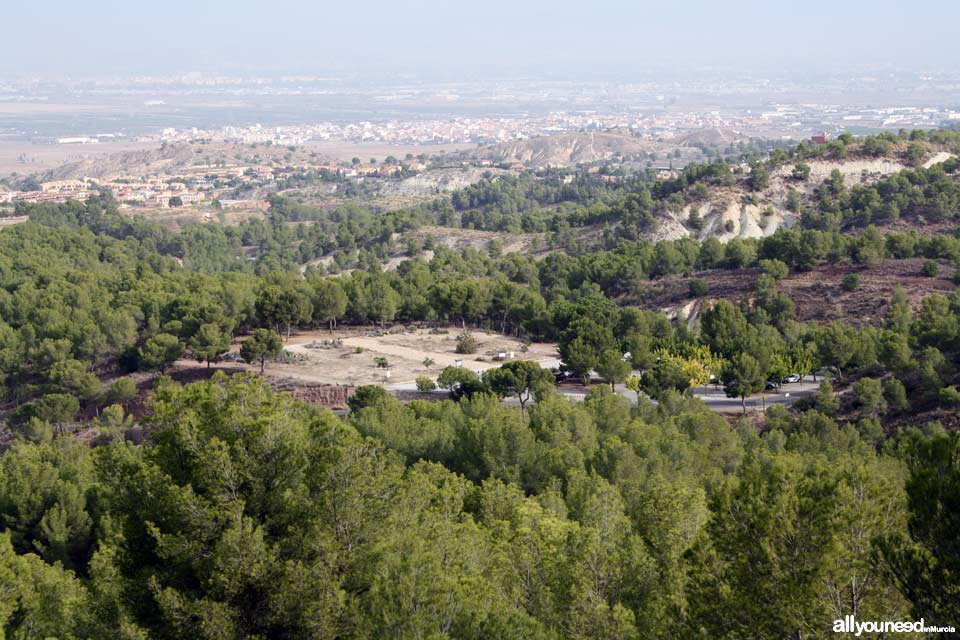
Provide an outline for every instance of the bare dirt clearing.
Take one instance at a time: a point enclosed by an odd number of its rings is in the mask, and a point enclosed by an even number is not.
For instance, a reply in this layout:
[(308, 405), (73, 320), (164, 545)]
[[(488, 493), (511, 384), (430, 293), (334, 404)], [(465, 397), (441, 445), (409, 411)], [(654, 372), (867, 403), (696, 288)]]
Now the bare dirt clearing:
[[(417, 376), (436, 377), (444, 367), (455, 365), (457, 360), (462, 360), (462, 366), (474, 370), (484, 370), (502, 365), (496, 358), (497, 354), (513, 352), (514, 359), (549, 361), (557, 359), (556, 344), (536, 343), (529, 345), (527, 352), (522, 352), (522, 342), (514, 338), (492, 333), (472, 332), (478, 343), (478, 353), (465, 355), (455, 353), (456, 337), (462, 330), (453, 326), (444, 333), (432, 333), (429, 328), (399, 333), (376, 335), (376, 330), (362, 331), (357, 330), (302, 332), (294, 336), (283, 348), (304, 359), (300, 362), (268, 364), (267, 371), (269, 375), (333, 384), (353, 385), (413, 382)], [(376, 358), (386, 358), (389, 366), (385, 368), (377, 367)], [(423, 366), (427, 357), (434, 362), (430, 367)]]
[(546, 243), (547, 233), (516, 233), (493, 231), (485, 231), (433, 226), (423, 226), (407, 235), (424, 242), (429, 237), (433, 239), (436, 244), (441, 244), (458, 251), (469, 248), (484, 250), (492, 240), (499, 242), (503, 253), (530, 252), (534, 241), (538, 239), (542, 248)]

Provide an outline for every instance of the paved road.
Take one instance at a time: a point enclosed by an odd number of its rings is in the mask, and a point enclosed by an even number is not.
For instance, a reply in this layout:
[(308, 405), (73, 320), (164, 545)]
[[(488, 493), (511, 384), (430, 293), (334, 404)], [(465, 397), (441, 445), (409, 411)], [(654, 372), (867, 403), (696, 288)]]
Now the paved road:
[[(782, 385), (780, 390), (767, 392), (747, 398), (745, 404), (748, 411), (760, 411), (773, 404), (788, 404), (800, 398), (807, 397), (815, 394), (819, 387), (819, 381), (815, 384), (809, 376), (801, 382)], [(730, 398), (726, 396), (722, 386), (709, 385), (693, 388), (693, 394), (703, 402), (711, 410), (722, 413), (730, 413), (743, 411), (740, 398)], [(569, 388), (559, 387), (560, 393), (574, 400), (582, 400), (587, 392), (581, 388)], [(636, 405), (636, 394), (619, 384), (617, 391), (632, 403)]]
[[(818, 391), (820, 377), (815, 384), (811, 376), (805, 376), (802, 382), (785, 384), (778, 390), (755, 395), (746, 399), (747, 411), (761, 411), (772, 404), (788, 404), (798, 399), (814, 395)], [(742, 411), (740, 398), (727, 398), (722, 387), (710, 385), (695, 388), (693, 392), (709, 409), (721, 413), (738, 413)], [(587, 392), (584, 388), (560, 386), (557, 390), (564, 396), (575, 401), (582, 401), (585, 397)], [(415, 383), (405, 383), (386, 386), (387, 391), (416, 391)], [(636, 393), (625, 388), (621, 383), (616, 390), (633, 404), (636, 404)], [(506, 398), (504, 402), (511, 405), (520, 405), (516, 398)], [(437, 390), (437, 395), (446, 395), (445, 391)]]
[[(746, 407), (748, 411), (754, 410), (759, 411), (773, 404), (789, 404), (798, 399), (815, 395), (819, 388), (819, 381), (814, 383), (811, 376), (806, 376), (802, 382), (783, 384), (779, 390), (757, 394), (746, 399)], [(737, 412), (742, 411), (740, 398), (727, 398), (721, 386), (696, 387), (694, 394), (700, 399), (712, 410), (719, 412)]]

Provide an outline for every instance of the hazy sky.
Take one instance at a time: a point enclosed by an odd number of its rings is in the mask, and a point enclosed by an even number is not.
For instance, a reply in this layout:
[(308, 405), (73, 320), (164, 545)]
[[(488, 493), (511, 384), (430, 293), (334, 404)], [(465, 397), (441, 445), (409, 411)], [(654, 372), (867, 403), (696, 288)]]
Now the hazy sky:
[(812, 70), (851, 66), (896, 64), (948, 68), (960, 61), (960, 3), (955, 0), (807, 0), (803, 2), (724, 0), (660, 0), (656, 2), (617, 0), (345, 0), (334, 2), (327, 0), (3, 0), (0, 4), (0, 69), (7, 72), (87, 74), (186, 71), (262, 72), (348, 70), (367, 72), (401, 70), (421, 73), (514, 75), (539, 71), (561, 75), (568, 71), (605, 73), (702, 62), (710, 64), (771, 69), (779, 66)]

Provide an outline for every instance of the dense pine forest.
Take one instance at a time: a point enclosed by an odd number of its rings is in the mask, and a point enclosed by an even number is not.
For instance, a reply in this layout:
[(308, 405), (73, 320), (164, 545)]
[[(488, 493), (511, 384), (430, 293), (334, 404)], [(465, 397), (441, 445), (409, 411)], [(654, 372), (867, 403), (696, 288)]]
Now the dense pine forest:
[[(931, 147), (960, 151), (955, 131), (892, 134), (775, 151), (749, 169), (719, 161), (686, 169), (667, 181), (642, 173), (613, 184), (596, 174), (494, 177), (430, 204), (387, 213), (351, 204), (326, 210), (276, 196), (266, 219), (236, 225), (198, 224), (174, 231), (123, 214), (108, 192), (81, 203), (16, 206), (29, 221), (0, 230), (0, 368), (3, 420), (13, 440), (0, 457), (0, 639), (265, 638), (828, 638), (837, 618), (960, 624), (960, 293), (953, 289), (922, 296), (896, 285), (875, 322), (843, 317), (827, 322), (803, 320), (782, 284), (790, 275), (838, 265), (849, 271), (843, 288), (855, 291), (861, 270), (920, 263), (920, 277), (960, 280), (960, 163), (954, 158), (925, 169), (921, 161)], [(296, 401), (251, 372), (180, 385), (162, 374), (181, 356), (214, 363), (238, 340), (244, 360), (264, 366), (298, 328), (395, 324), (446, 324), (556, 343), (567, 371), (577, 378), (602, 377), (579, 404), (562, 397), (545, 371), (515, 362), (479, 375), (451, 368), (438, 375), (450, 398), (403, 402), (378, 387), (358, 388), (345, 417)], [(866, 185), (847, 185), (839, 172), (816, 187), (814, 198), (794, 199), (801, 223), (762, 238), (649, 240), (645, 234), (664, 214), (732, 185), (758, 192), (776, 167), (791, 166), (799, 183), (814, 159), (893, 155), (912, 167)], [(825, 375), (817, 395), (752, 416), (718, 416), (688, 392), (711, 380), (740, 401), (793, 373)], [(422, 234), (432, 227), (535, 233), (544, 240), (536, 253), (507, 253), (499, 246), (454, 250)], [(653, 291), (670, 277), (689, 280), (690, 296), (706, 303), (698, 317), (669, 316), (649, 303)], [(707, 280), (727, 273), (750, 284), (736, 300), (711, 295)], [(130, 410), (138, 391), (129, 374), (157, 371), (142, 418)], [(84, 442), (70, 433), (77, 423), (98, 426), (98, 439)], [(621, 383), (636, 391), (636, 403), (610, 390)]]

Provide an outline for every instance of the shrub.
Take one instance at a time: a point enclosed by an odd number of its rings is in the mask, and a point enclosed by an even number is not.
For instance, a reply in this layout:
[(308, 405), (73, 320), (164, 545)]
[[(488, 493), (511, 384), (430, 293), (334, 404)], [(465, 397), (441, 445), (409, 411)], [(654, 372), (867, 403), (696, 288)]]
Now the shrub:
[(787, 194), (786, 207), (790, 212), (799, 213), (802, 206), (802, 199), (800, 194), (794, 189), (790, 189)]
[(687, 222), (689, 228), (696, 231), (700, 231), (704, 227), (704, 222), (698, 211), (694, 210), (691, 212)]
[(374, 406), (383, 402), (388, 396), (386, 390), (379, 386), (375, 385), (364, 385), (356, 388), (354, 395), (347, 399), (347, 403), (351, 411), (355, 413), (368, 406)]
[(818, 411), (828, 416), (835, 416), (839, 408), (839, 402), (834, 393), (833, 385), (827, 380), (823, 380), (820, 385), (819, 390), (816, 396), (815, 405)]
[(865, 377), (853, 384), (852, 388), (856, 404), (862, 415), (866, 416), (873, 417), (886, 413), (887, 409), (887, 404), (883, 394), (882, 383), (878, 380), (873, 378)]
[(694, 279), (689, 282), (689, 292), (692, 297), (701, 297), (707, 294), (709, 290), (709, 285), (704, 279)]
[(771, 277), (776, 281), (782, 280), (788, 276), (789, 272), (788, 265), (781, 261), (776, 259), (765, 259), (760, 261), (761, 272)]
[(960, 406), (960, 392), (955, 385), (940, 389), (939, 394), (939, 402), (943, 407), (952, 408)]
[(902, 382), (895, 378), (888, 378), (884, 383), (884, 396), (890, 409), (897, 411), (906, 411), (910, 409), (910, 404), (908, 400), (905, 388)]
[(855, 273), (852, 273), (845, 275), (842, 281), (841, 286), (844, 291), (851, 292), (856, 290), (859, 288), (860, 282), (859, 275)]
[(755, 192), (764, 190), (769, 187), (770, 179), (769, 172), (763, 164), (759, 163), (754, 163), (751, 168), (751, 172), (748, 181), (750, 189)]
[(463, 332), (456, 338), (456, 352), (460, 354), (472, 354), (476, 352), (478, 348), (478, 345), (476, 340), (470, 332)]
[(428, 392), (432, 391), (436, 389), (436, 383), (430, 378), (426, 376), (418, 376), (416, 379), (416, 387), (418, 391), (423, 392)]
[(378, 356), (374, 357), (374, 361), (375, 365), (379, 368), (389, 368), (389, 363), (387, 357)]
[(857, 429), (863, 441), (875, 447), (879, 446), (883, 441), (885, 437), (885, 432), (880, 422), (877, 419), (863, 418), (857, 422)]
[(938, 262), (931, 260), (927, 260), (923, 265), (921, 272), (923, 276), (930, 277), (936, 277), (939, 273), (940, 268)]
[(21, 424), (14, 426), (13, 430), (18, 436), (36, 444), (47, 443), (51, 441), (53, 437), (53, 428), (49, 423), (34, 416), (25, 422)]
[(107, 395), (108, 399), (112, 402), (122, 404), (133, 400), (137, 394), (137, 387), (134, 381), (128, 377), (122, 377), (115, 380), (110, 386)]

